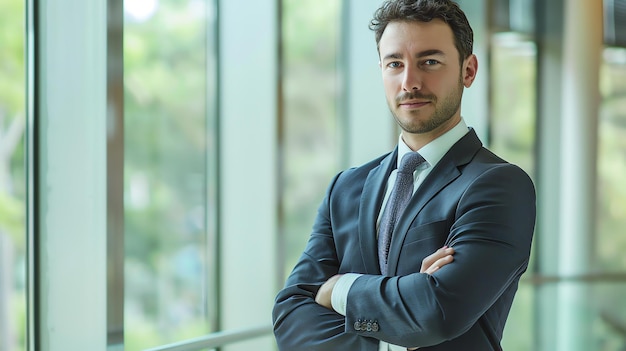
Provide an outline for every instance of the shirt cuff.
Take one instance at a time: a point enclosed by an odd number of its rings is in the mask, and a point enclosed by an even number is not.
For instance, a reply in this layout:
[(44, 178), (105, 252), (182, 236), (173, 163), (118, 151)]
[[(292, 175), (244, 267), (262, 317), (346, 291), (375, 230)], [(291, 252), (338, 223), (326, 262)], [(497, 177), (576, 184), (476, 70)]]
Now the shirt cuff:
[(355, 280), (363, 274), (348, 273), (341, 276), (334, 285), (333, 290), (331, 296), (331, 304), (334, 310), (338, 313), (344, 316), (346, 315), (347, 296), (350, 289)]

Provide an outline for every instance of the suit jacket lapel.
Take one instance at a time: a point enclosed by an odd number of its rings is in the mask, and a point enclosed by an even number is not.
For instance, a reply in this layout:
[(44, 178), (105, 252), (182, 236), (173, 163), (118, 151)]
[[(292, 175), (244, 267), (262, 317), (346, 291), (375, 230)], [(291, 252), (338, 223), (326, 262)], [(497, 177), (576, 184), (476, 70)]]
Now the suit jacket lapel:
[(454, 145), (439, 162), (416, 191), (396, 225), (392, 238), (389, 254), (388, 273), (391, 275), (396, 275), (399, 256), (404, 240), (412, 222), (427, 202), (439, 193), (444, 187), (450, 183), (460, 175), (459, 166), (469, 163), (482, 144), (472, 128), (470, 131)]
[(361, 197), (359, 212), (359, 238), (361, 253), (367, 274), (380, 274), (380, 270), (378, 260), (376, 223), (385, 192), (388, 178), (392, 170), (396, 168), (397, 152), (397, 148), (384, 158), (378, 166), (370, 171), (363, 187), (363, 191)]

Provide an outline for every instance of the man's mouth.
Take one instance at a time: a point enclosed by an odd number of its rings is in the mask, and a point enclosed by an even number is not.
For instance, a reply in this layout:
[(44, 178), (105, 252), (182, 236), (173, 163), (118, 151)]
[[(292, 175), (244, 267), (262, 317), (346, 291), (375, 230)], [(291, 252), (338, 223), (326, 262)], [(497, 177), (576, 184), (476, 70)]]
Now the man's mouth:
[(407, 100), (409, 101), (404, 101), (399, 104), (400, 108), (411, 109), (415, 109), (420, 108), (430, 103), (430, 101), (418, 100)]

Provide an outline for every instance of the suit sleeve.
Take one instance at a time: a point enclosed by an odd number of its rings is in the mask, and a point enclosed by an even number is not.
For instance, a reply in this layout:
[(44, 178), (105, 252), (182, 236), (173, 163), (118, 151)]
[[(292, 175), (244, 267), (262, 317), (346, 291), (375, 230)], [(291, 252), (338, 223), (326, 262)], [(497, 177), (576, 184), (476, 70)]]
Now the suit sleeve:
[(377, 340), (345, 332), (345, 317), (337, 313), (317, 304), (314, 299), (319, 288), (327, 279), (338, 273), (339, 265), (331, 227), (329, 199), (339, 174), (332, 182), (320, 207), (306, 248), (286, 282), (285, 286), (277, 295), (273, 311), (274, 332), (277, 343), (280, 350), (296, 351), (303, 350), (312, 351), (351, 350), (377, 350)]
[[(520, 276), (527, 268), (535, 220), (535, 192), (532, 182), (524, 171), (513, 165), (505, 164), (490, 169), (477, 177), (462, 194), (456, 207), (454, 221), (446, 244), (455, 248), (454, 261), (432, 275), (417, 273), (392, 277), (365, 275), (358, 278), (352, 286), (348, 296), (346, 321), (348, 325), (360, 319), (377, 320), (380, 329), (375, 337), (390, 343), (410, 347), (435, 345), (459, 336), (469, 330), (504, 293), (515, 290)], [(347, 329), (347, 332), (365, 336), (366, 332)]]

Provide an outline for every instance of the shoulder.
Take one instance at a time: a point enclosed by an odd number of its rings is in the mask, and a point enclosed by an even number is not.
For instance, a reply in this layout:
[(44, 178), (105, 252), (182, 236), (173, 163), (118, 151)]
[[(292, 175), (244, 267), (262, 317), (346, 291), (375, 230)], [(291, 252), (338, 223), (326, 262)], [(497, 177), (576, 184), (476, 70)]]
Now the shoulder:
[(506, 188), (516, 189), (520, 190), (523, 189), (528, 192), (534, 192), (535, 191), (533, 182), (529, 174), (519, 166), (508, 162), (491, 151), (483, 147), (481, 147), (472, 160), (465, 167), (463, 173), (474, 179), (474, 183), (488, 182), (494, 186), (500, 185)]
[(390, 172), (388, 165), (391, 160), (387, 158), (393, 157), (393, 152), (390, 152), (364, 164), (346, 169), (336, 174), (332, 180), (327, 190), (328, 194), (339, 192), (343, 193), (346, 192), (360, 191), (363, 187), (366, 181), (372, 172), (383, 175)]
[(390, 152), (374, 159), (364, 164), (357, 166), (349, 168), (341, 172), (337, 176), (338, 180), (345, 181), (351, 181), (357, 179), (366, 178), (371, 171), (381, 166), (387, 157), (392, 157), (392, 152)]

